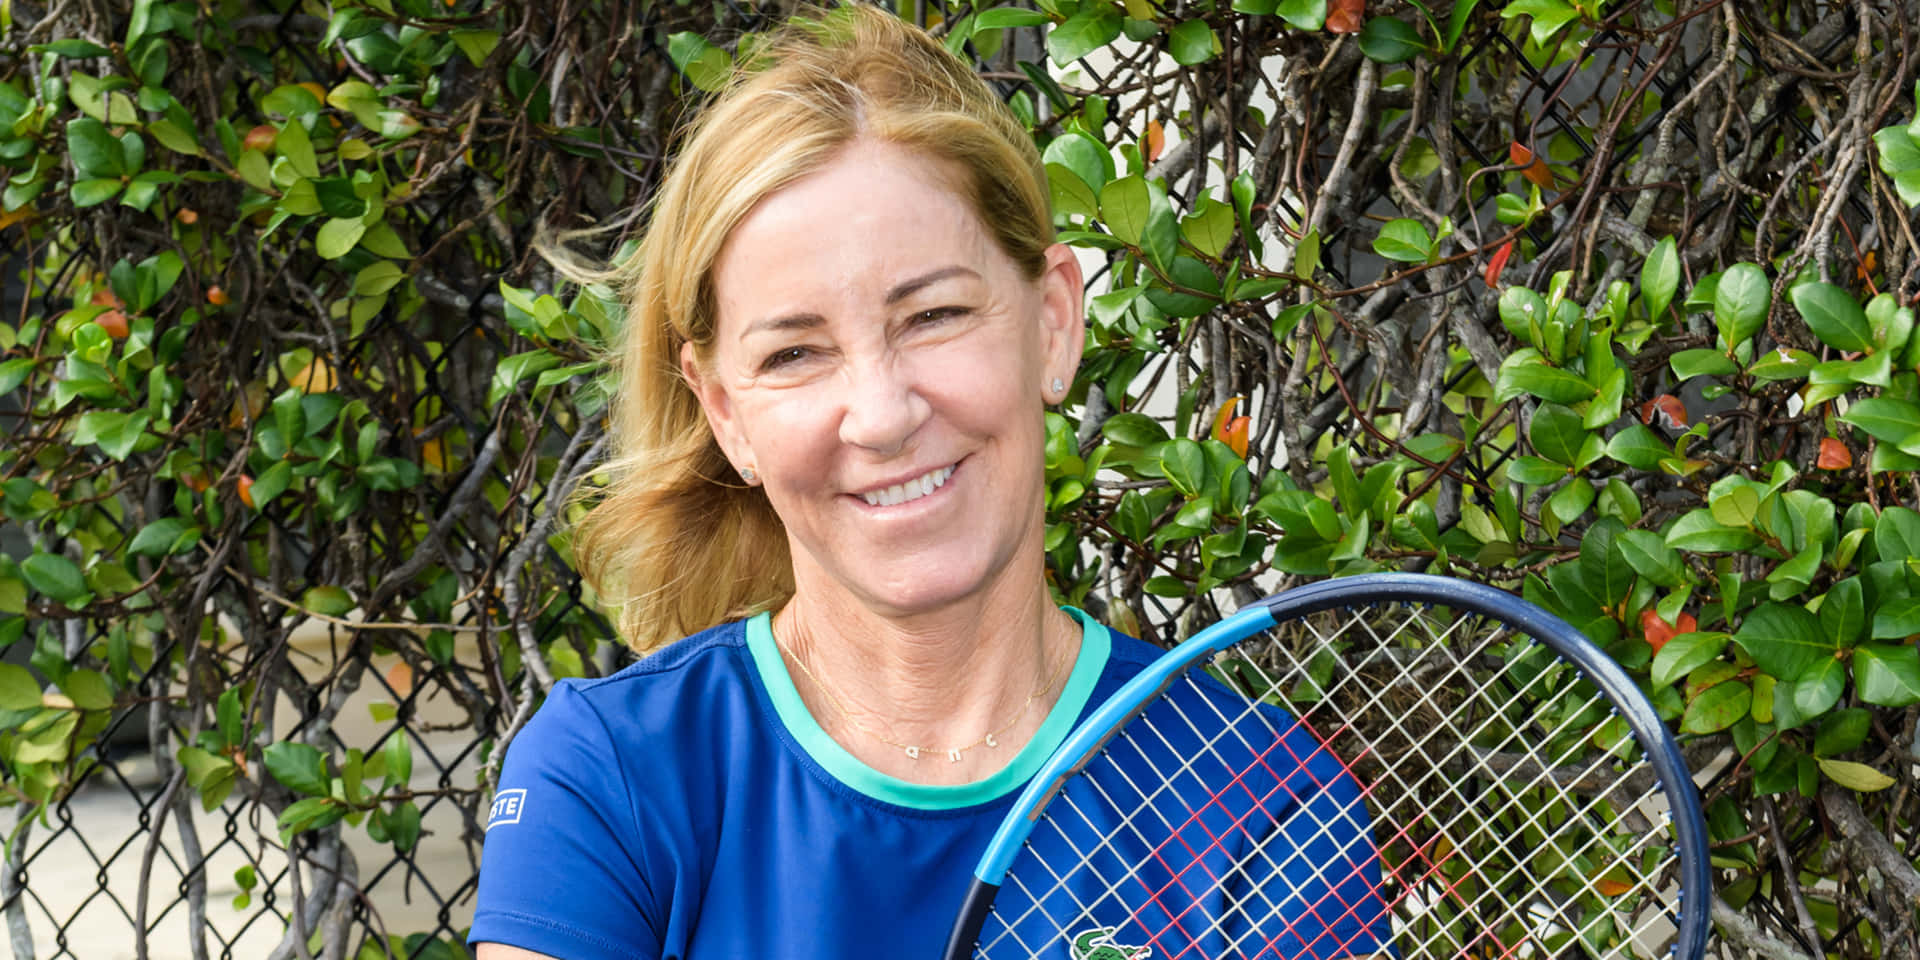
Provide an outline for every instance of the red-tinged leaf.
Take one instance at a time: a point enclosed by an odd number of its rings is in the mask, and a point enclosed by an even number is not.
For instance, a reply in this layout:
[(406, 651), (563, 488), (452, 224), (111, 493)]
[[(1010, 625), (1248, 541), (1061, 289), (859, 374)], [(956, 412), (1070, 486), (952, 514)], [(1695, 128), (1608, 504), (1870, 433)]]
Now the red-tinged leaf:
[(393, 689), (397, 695), (403, 698), (411, 693), (413, 686), (413, 671), (411, 667), (406, 661), (402, 660), (395, 663), (386, 674), (386, 681)]
[(1816, 465), (1817, 469), (1832, 470), (1843, 470), (1853, 465), (1853, 458), (1850, 450), (1844, 442), (1836, 438), (1826, 437), (1821, 440)]
[[(1641, 612), (1640, 625), (1646, 640), (1656, 653), (1679, 632), (1653, 609), (1649, 608)], [(1682, 614), (1682, 622), (1692, 618)]]
[(1698, 632), (1697, 618), (1689, 613), (1682, 612), (1678, 616), (1675, 631), (1676, 635), (1680, 634)]
[(1868, 283), (1877, 266), (1876, 251), (1868, 250), (1862, 256), (1859, 264), (1856, 269), (1856, 275), (1859, 282)]
[(1486, 284), (1490, 287), (1496, 287), (1500, 277), (1513, 251), (1514, 241), (1509, 240), (1499, 248), (1489, 261), (1484, 275)]
[(1160, 157), (1165, 145), (1165, 136), (1163, 128), (1160, 122), (1156, 120), (1150, 120), (1147, 125), (1142, 145), (1143, 160), (1150, 165)]
[(1250, 416), (1237, 416), (1230, 421), (1221, 440), (1240, 457), (1245, 460), (1250, 440)]
[(1657, 423), (1668, 430), (1684, 430), (1688, 425), (1688, 413), (1682, 401), (1670, 394), (1662, 394), (1639, 406), (1638, 413), (1644, 423), (1651, 425)]
[(1544, 159), (1536, 155), (1527, 147), (1513, 140), (1510, 144), (1510, 162), (1521, 168), (1520, 173), (1527, 180), (1545, 190), (1554, 188), (1554, 178)]
[(1324, 24), (1325, 30), (1330, 33), (1339, 34), (1357, 33), (1362, 31), (1365, 12), (1365, 0), (1330, 0)]
[(1226, 442), (1225, 433), (1233, 417), (1234, 411), (1241, 399), (1238, 395), (1228, 399), (1217, 411), (1213, 419), (1211, 435), (1214, 439)]

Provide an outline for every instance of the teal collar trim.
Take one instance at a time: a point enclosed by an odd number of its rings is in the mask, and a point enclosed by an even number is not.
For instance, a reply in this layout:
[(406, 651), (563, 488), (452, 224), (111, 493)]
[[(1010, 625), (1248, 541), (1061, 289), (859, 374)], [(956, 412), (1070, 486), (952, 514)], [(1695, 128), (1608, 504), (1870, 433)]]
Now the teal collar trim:
[(746, 624), (747, 647), (761, 681), (785, 729), (805, 752), (833, 778), (858, 792), (887, 803), (920, 810), (949, 810), (991, 802), (1025, 785), (1066, 736), (1082, 712), (1109, 657), (1112, 641), (1105, 627), (1077, 608), (1062, 608), (1083, 626), (1081, 649), (1058, 700), (1035, 735), (1006, 767), (985, 779), (958, 785), (932, 785), (909, 782), (875, 770), (851, 754), (822, 730), (799, 695), (772, 634), (768, 612), (752, 617)]

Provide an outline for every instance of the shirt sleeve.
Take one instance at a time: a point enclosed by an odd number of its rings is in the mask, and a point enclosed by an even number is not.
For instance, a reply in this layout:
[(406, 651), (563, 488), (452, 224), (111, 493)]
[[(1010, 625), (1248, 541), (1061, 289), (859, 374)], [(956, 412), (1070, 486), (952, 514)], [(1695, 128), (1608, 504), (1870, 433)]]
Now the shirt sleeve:
[(638, 829), (631, 791), (615, 746), (602, 719), (579, 691), (563, 681), (510, 744), (486, 827), (474, 922), (468, 943), (498, 942), (569, 960), (592, 957), (658, 960), (661, 956), (660, 915), (647, 871), (649, 832)]

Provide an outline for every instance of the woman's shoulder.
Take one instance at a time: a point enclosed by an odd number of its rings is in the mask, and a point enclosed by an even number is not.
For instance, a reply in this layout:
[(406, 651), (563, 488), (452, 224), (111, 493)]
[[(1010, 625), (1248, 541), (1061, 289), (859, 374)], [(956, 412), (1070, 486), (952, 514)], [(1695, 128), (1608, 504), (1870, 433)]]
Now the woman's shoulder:
[(559, 680), (517, 741), (550, 737), (611, 741), (616, 745), (633, 742), (635, 738), (672, 734), (690, 723), (712, 723), (726, 711), (683, 709), (692, 699), (711, 706), (752, 700), (752, 672), (745, 649), (745, 623), (737, 621), (720, 624), (658, 649), (614, 673), (594, 678), (568, 678)]

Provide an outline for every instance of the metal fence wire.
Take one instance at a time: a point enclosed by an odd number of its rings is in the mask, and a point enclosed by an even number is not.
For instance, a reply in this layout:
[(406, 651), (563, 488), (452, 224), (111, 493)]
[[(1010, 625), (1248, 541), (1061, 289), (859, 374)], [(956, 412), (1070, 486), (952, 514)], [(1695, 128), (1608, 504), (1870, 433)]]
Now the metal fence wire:
[[(412, 277), (426, 304), (409, 314), (390, 304), (349, 336), (303, 284), (305, 263), (256, 258), (229, 290), (263, 306), (259, 319), (226, 330), (232, 349), (206, 359), (205, 379), (231, 395), (292, 344), (327, 351), (336, 369), (387, 370), (381, 389), (360, 395), (400, 428), (382, 440), (428, 469), (414, 496), (377, 499), (335, 520), (269, 509), (263, 555), (210, 554), (179, 609), (212, 615), (150, 633), (150, 653), (127, 657), (136, 627), (111, 612), (37, 621), (6, 656), (39, 669), (99, 649), (130, 690), (76, 766), (78, 781), (43, 804), (19, 801), (0, 877), (0, 910), (18, 960), (119, 957), (464, 957), (492, 775), (503, 747), (556, 674), (601, 675), (630, 661), (551, 537), (573, 515), (567, 499), (607, 446), (584, 378), (541, 400), (523, 392), (489, 403), (490, 370), (526, 346), (499, 281), (552, 290), (557, 277), (529, 252), (535, 213), (563, 226), (617, 223), (650, 192), (687, 97), (667, 47), (673, 33), (695, 29), (723, 39), (769, 26), (778, 14), (724, 0), (710, 7), (618, 2), (508, 6), (520, 60), (466, 73), (460, 60), (441, 70), (443, 102), (504, 104), (545, 99), (554, 116), (519, 128), (537, 137), (532, 146), (473, 145), (474, 150), (513, 151), (505, 179), (449, 152), (430, 202), (393, 208), (418, 255)], [(1611, 10), (1583, 42), (1544, 52), (1527, 44), (1526, 23), (1483, 3), (1445, 64), (1363, 72), (1352, 40), (1293, 37), (1273, 18), (1240, 19), (1228, 39), (1262, 47), (1261, 75), (1211, 76), (1210, 93), (1228, 106), (1194, 152), (1272, 153), (1262, 130), (1292, 122), (1299, 143), (1283, 161), (1309, 186), (1339, 161), (1356, 82), (1376, 85), (1343, 217), (1323, 225), (1324, 262), (1344, 310), (1403, 321), (1395, 344), (1339, 330), (1320, 350), (1331, 374), (1306, 378), (1293, 450), (1331, 434), (1372, 458), (1391, 456), (1365, 403), (1411, 344), (1460, 347), (1448, 311), (1490, 317), (1493, 299), (1465, 288), (1473, 263), (1428, 286), (1367, 287), (1389, 271), (1371, 249), (1375, 218), (1404, 208), (1391, 167), (1410, 121), (1424, 144), (1486, 169), (1508, 165), (1516, 145), (1550, 156), (1571, 199), (1525, 229), (1537, 285), (1555, 270), (1582, 269), (1595, 244), (1630, 250), (1657, 230), (1692, 237), (1691, 265), (1795, 250), (1812, 221), (1806, 196), (1777, 196), (1776, 183), (1811, 174), (1796, 158), (1823, 150), (1833, 131), (1808, 88), (1828, 90), (1863, 27), (1851, 6), (1792, 8), (1798, 69), (1781, 69), (1782, 49), (1721, 4), (1684, 4), (1669, 17), (1633, 3), (1658, 30)], [(220, 740), (223, 696), (256, 725), (240, 735), (299, 739), (339, 764), (409, 768), (375, 823), (347, 822), (282, 838), (275, 821), (292, 796), (262, 770), (237, 769), (225, 795), (192, 788), (182, 749)], [(1072, 94), (1107, 93), (1111, 142), (1140, 142), (1149, 125), (1193, 111), (1195, 92), (1163, 56), (1145, 54), (1052, 73)], [(1167, 392), (1193, 377), (1218, 377), (1217, 395), (1275, 393), (1274, 372), (1311, 362), (1298, 340), (1160, 354)], [(299, 65), (324, 88), (361, 77), (364, 66), (316, 47), (328, 24), (315, 16), (260, 10), (235, 26), (256, 62)], [(47, 275), (42, 250), (13, 233), (1, 316), (57, 315), (68, 275)], [(1012, 30), (981, 70), (1045, 126), (1056, 107), (1027, 65), (1044, 61), (1040, 34)], [(1473, 241), (1497, 235), (1496, 200), (1516, 183), (1514, 168), (1470, 179), (1445, 211)], [(354, 616), (306, 616), (282, 583), (375, 582)], [(1170, 639), (1188, 608), (1158, 598), (1100, 596), (1096, 606), (1131, 605), (1144, 631)], [(1430, 118), (1408, 117), (1416, 84), (1452, 85), (1443, 143)], [(1285, 189), (1274, 192), (1272, 235), (1298, 227), (1322, 199)], [(1456, 465), (1470, 500), (1513, 451), (1493, 448)], [(71, 271), (129, 238), (98, 219), (63, 269)], [(1873, 219), (1873, 170), (1854, 168), (1844, 220)], [(920, 0), (901, 12), (938, 28), (958, 22), (971, 8)], [(1171, 192), (1188, 196), (1219, 172), (1194, 160), (1169, 168)], [(620, 129), (627, 139), (567, 147), (565, 129)], [(1640, 196), (1665, 186), (1653, 224), (1629, 224)], [(1792, 829), (1792, 846), (1804, 852), (1823, 842), (1816, 823)], [(2, 545), (20, 557), (29, 531), (14, 529)], [(1271, 437), (1256, 453), (1277, 465), (1284, 453)], [(515, 89), (463, 100), (486, 85), (512, 82)], [(19, 397), (0, 395), (0, 408), (19, 416)], [(256, 99), (276, 83), (254, 76)], [(1275, 102), (1303, 90), (1311, 102)]]

